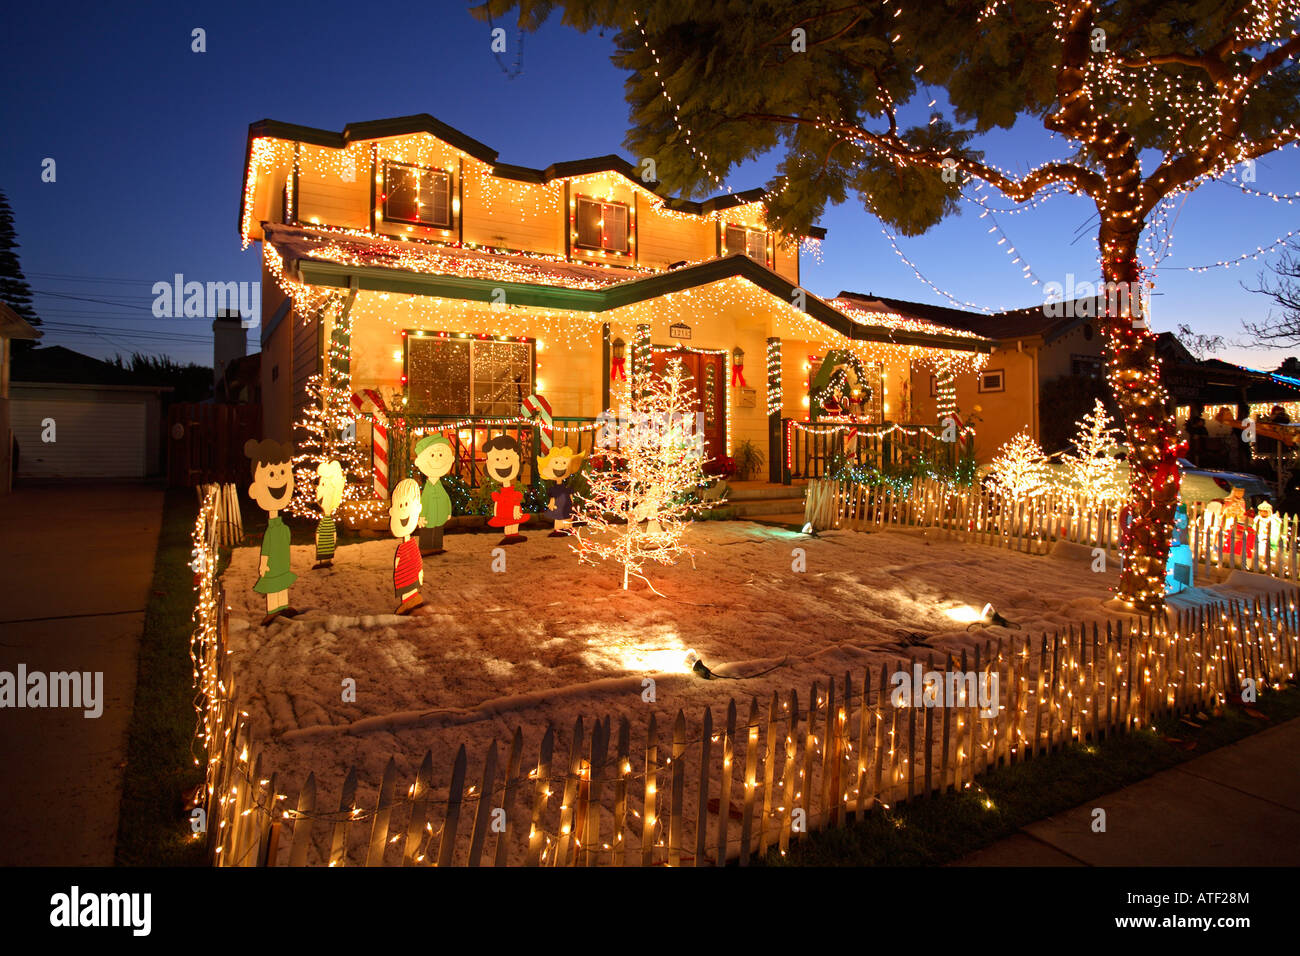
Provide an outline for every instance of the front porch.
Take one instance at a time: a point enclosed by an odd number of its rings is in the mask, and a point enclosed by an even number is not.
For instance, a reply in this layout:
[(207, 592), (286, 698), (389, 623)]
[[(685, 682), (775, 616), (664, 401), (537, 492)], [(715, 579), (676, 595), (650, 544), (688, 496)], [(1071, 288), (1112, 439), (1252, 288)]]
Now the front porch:
[[(888, 474), (905, 474), (922, 465), (938, 472), (955, 472), (963, 458), (971, 454), (973, 436), (969, 431), (948, 435), (941, 426), (800, 421), (783, 417), (772, 422), (765, 466), (750, 481), (727, 480), (733, 489), (784, 488), (782, 494), (744, 494), (742, 499), (793, 498), (791, 487), (804, 485), (808, 479), (826, 477), (845, 467)], [(390, 487), (405, 477), (417, 477), (410, 453), (421, 435), (437, 432), (448, 436), (457, 455), (450, 476), (477, 490), (485, 478), (483, 445), (496, 435), (509, 435), (530, 451), (524, 464), (520, 480), (531, 485), (540, 449), (540, 427), (526, 418), (504, 419), (426, 415), (409, 415), (396, 421), (388, 431)], [(551, 420), (554, 446), (566, 446), (591, 458), (607, 450), (606, 422), (596, 417), (556, 416)], [(763, 508), (744, 507), (744, 513), (763, 514)], [(617, 429), (608, 433), (617, 449)], [(373, 465), (374, 447), (373, 432), (370, 447)]]

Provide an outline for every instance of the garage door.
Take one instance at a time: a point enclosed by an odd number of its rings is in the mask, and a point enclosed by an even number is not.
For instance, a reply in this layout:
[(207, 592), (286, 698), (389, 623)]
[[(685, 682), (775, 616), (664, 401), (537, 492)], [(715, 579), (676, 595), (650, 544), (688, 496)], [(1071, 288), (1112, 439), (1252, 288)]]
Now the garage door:
[[(19, 477), (46, 478), (98, 477), (137, 478), (145, 476), (145, 449), (146, 427), (145, 406), (143, 402), (122, 403), (57, 401), (35, 401), (15, 398), (12, 403), (11, 426), (19, 446)], [(42, 441), (45, 419), (53, 419), (55, 441)]]

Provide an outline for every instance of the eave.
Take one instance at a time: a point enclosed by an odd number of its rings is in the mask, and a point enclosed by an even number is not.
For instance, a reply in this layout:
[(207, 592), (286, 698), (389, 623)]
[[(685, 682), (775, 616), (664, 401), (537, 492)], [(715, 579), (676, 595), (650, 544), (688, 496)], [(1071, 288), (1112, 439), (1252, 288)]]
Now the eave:
[[(373, 266), (354, 266), (303, 258), (296, 261), (297, 276), (307, 284), (347, 290), (354, 280), (359, 290), (487, 302), (498, 301), (503, 288), (511, 305), (596, 314), (737, 277), (771, 294), (789, 308), (798, 287), (781, 276), (739, 253), (596, 290), (409, 272)], [(815, 295), (803, 290), (807, 314), (852, 341), (873, 342), (987, 354), (995, 345), (991, 340), (941, 333), (925, 333), (857, 323)]]
[[(658, 181), (644, 182), (630, 162), (614, 154), (559, 162), (542, 169), (499, 163), (497, 151), (428, 114), (414, 115), (348, 124), (341, 132), (337, 132), (266, 119), (250, 124), (245, 153), (241, 197), (247, 197), (247, 178), (254, 140), (262, 136), (341, 150), (355, 142), (423, 133), (427, 133), (491, 167), (493, 176), (541, 185), (557, 179), (608, 172), (616, 174), (660, 197), (670, 210), (704, 216), (712, 213), (762, 200), (766, 195), (765, 189), (757, 188), (698, 201), (667, 195)], [(826, 229), (811, 225), (805, 233), (810, 239), (825, 239)], [(238, 222), (242, 233), (246, 201), (241, 198)]]

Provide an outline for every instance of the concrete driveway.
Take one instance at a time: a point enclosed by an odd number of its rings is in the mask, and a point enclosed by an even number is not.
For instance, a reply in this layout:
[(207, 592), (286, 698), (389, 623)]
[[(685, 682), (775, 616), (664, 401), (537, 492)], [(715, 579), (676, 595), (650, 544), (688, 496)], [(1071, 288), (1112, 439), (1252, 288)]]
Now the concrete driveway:
[(162, 489), (138, 484), (92, 483), (18, 489), (0, 499), (0, 672), (16, 673), (21, 662), (28, 672), (103, 672), (102, 716), (88, 719), (82, 709), (0, 709), (0, 865), (112, 865), (128, 730), (135, 692), (138, 646), (151, 584), (164, 495)]

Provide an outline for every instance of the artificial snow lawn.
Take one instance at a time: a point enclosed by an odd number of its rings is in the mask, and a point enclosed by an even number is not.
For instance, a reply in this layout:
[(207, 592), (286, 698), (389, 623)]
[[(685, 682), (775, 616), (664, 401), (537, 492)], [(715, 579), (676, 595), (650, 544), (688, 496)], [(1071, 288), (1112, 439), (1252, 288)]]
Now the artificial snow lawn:
[[(308, 772), (315, 771), (322, 806), (333, 805), (348, 768), (357, 767), (360, 801), (372, 804), (389, 757), (396, 759), (400, 793), (412, 779), (426, 750), (433, 750), (436, 784), (445, 787), (458, 746), (467, 744), (471, 782), (477, 782), (486, 748), (496, 739), (502, 764), (516, 727), (524, 728), (523, 767), (535, 766), (538, 743), (548, 724), (556, 727), (556, 765), (562, 772), (574, 719), (629, 717), (633, 752), (643, 754), (645, 726), (652, 712), (658, 719), (662, 755), (677, 710), (685, 711), (691, 740), (708, 705), (717, 730), (734, 696), (742, 726), (754, 694), (764, 715), (773, 691), (801, 694), (851, 672), (857, 694), (865, 667), (877, 683), (881, 665), (957, 653), (997, 636), (1040, 634), (1124, 617), (1103, 605), (1118, 581), (1117, 565), (1093, 574), (1091, 550), (1063, 544), (1050, 556), (1033, 556), (947, 539), (937, 532), (823, 532), (820, 539), (746, 522), (696, 522), (686, 540), (699, 551), (694, 560), (647, 571), (662, 597), (637, 582), (625, 593), (617, 565), (580, 566), (566, 539), (531, 530), (527, 542), (506, 548), (506, 572), (491, 570), (497, 534), (447, 534), (445, 555), (425, 558), (424, 614), (398, 618), (392, 587), (393, 539), (340, 546), (332, 568), (314, 572), (311, 546), (294, 546), (292, 603), (302, 614), (261, 628), (264, 599), (254, 592), (258, 542), (236, 549), (225, 575), (237, 692), (281, 792), (294, 794)], [(967, 629), (954, 618), (990, 602), (1022, 631)], [(1258, 575), (1237, 575), (1224, 584), (1192, 595), (1194, 601), (1257, 594)], [(757, 679), (704, 681), (689, 674), (682, 661), (690, 647), (717, 673), (739, 676), (777, 668)], [(346, 678), (356, 680), (356, 702), (341, 700)], [(654, 703), (643, 701), (644, 677), (656, 680)], [(926, 635), (928, 647), (909, 647), (900, 635)], [(795, 572), (796, 548), (805, 551), (806, 571)], [(318, 853), (328, 828), (317, 826)]]

